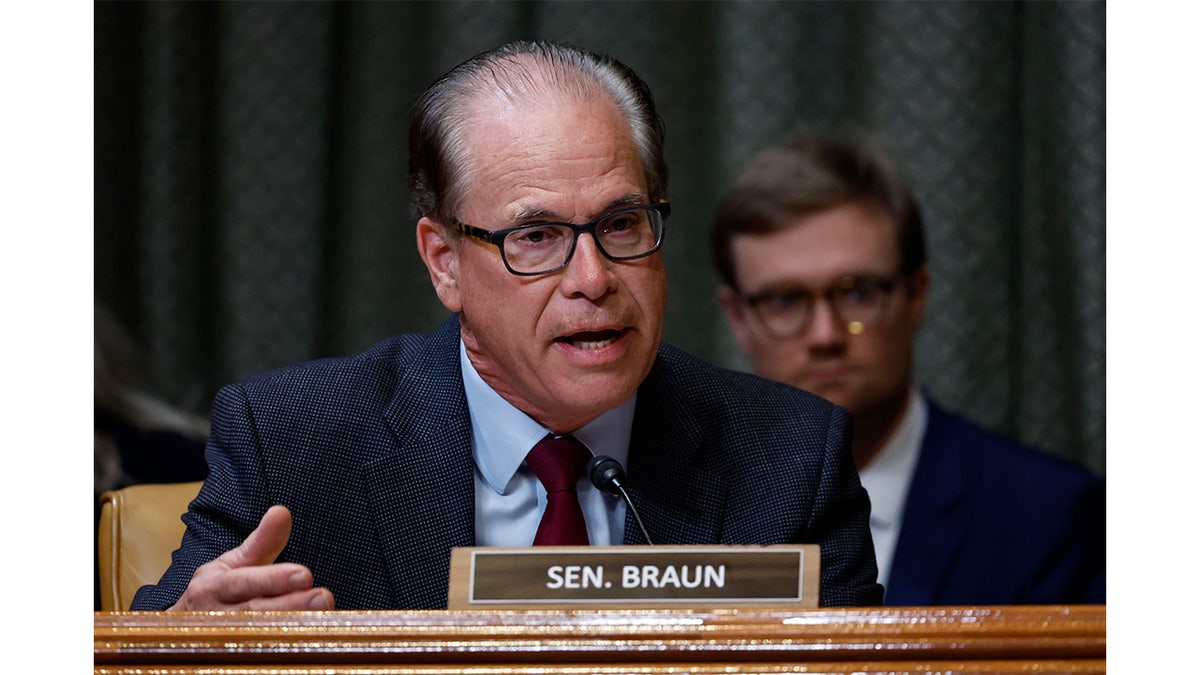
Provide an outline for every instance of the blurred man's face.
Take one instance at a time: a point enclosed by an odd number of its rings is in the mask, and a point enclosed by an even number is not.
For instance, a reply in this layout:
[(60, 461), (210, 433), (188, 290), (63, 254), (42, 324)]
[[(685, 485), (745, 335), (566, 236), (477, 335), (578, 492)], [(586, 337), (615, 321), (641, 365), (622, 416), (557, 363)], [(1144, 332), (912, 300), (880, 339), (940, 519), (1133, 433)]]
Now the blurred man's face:
[[(531, 277), (516, 276), (507, 270), (496, 246), (474, 238), (448, 239), (439, 225), (422, 218), (417, 238), (441, 299), (450, 310), (461, 312), (462, 336), (471, 362), (487, 383), (519, 409), (555, 432), (569, 432), (630, 398), (650, 370), (661, 339), (667, 289), (661, 252), (634, 261), (614, 262), (601, 255), (591, 234), (581, 234), (569, 265), (557, 272)], [(643, 169), (624, 120), (610, 102), (576, 102), (552, 99), (529, 102), (487, 99), (479, 102), (463, 141), (468, 151), (468, 189), (456, 216), (460, 221), (490, 231), (544, 221), (584, 223), (621, 206), (648, 203)]]
[(908, 393), (913, 365), (913, 342), (923, 314), (928, 284), (924, 268), (907, 280), (898, 276), (901, 262), (895, 227), (884, 210), (872, 205), (849, 203), (799, 219), (785, 230), (761, 235), (738, 235), (732, 242), (734, 267), (742, 298), (778, 291), (783, 296), (799, 290), (822, 291), (847, 276), (884, 278), (897, 280), (877, 319), (855, 334), (835, 317), (828, 300), (816, 300), (808, 329), (787, 338), (772, 335), (754, 312), (728, 287), (721, 290), (721, 302), (738, 344), (749, 357), (757, 374), (805, 389), (849, 409), (858, 418), (893, 409)]

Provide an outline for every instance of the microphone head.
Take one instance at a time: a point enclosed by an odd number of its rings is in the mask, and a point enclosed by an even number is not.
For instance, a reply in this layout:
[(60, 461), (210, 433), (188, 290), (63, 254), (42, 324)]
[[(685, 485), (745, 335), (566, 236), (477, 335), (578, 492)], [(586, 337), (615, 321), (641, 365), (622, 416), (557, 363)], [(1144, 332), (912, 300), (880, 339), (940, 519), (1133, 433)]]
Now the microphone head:
[(592, 458), (587, 465), (587, 473), (590, 480), (595, 487), (602, 491), (614, 494), (619, 494), (619, 487), (624, 478), (624, 470), (618, 461), (606, 455), (600, 455)]

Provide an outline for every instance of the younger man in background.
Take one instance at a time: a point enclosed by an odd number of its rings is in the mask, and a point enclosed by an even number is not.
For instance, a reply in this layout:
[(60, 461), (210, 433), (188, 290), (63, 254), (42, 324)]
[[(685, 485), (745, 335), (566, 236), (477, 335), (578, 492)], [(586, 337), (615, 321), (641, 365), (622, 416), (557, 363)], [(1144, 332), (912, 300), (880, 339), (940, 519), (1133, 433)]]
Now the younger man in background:
[(1105, 603), (1105, 499), (1103, 482), (1078, 466), (1008, 441), (945, 409), (919, 392), (913, 380), (914, 340), (925, 312), (930, 284), (921, 216), (907, 183), (884, 160), (863, 147), (802, 135), (755, 157), (718, 205), (713, 231), (714, 264), (723, 281), (719, 299), (738, 345), (749, 357), (756, 374), (804, 388), (850, 410), (854, 419), (852, 452), (872, 505), (870, 524), (887, 605)]

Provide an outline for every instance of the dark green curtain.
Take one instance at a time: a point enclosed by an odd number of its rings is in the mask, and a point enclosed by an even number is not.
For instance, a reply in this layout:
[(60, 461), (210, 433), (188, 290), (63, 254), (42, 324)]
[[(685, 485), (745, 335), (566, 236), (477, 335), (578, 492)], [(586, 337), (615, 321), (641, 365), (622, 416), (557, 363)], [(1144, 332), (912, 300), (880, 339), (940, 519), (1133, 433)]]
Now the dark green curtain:
[(667, 339), (722, 366), (744, 368), (719, 315), (707, 243), (711, 207), (746, 160), (799, 128), (871, 134), (885, 143), (913, 183), (927, 222), (934, 286), (928, 317), (918, 344), (918, 379), (935, 398), (1003, 433), (1105, 471), (1105, 4), (1093, 2), (204, 2), (100, 3), (95, 4), (95, 301), (120, 319), (141, 343), (158, 392), (179, 406), (203, 413), (217, 387), (252, 373), (313, 357), (351, 354), (395, 332), (428, 331), (445, 316), (417, 255), (405, 184), (406, 126), (409, 105), (432, 80), (463, 59), (512, 38), (554, 39), (610, 53), (632, 66), (651, 85), (665, 120), (674, 210), (666, 250), (671, 295)]

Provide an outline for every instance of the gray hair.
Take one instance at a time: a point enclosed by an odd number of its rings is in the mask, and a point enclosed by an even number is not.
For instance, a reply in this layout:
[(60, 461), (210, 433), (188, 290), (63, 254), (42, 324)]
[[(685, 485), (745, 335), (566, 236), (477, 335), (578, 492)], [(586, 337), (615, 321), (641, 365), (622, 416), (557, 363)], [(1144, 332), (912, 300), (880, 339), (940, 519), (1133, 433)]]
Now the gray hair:
[(664, 129), (647, 85), (627, 66), (612, 58), (561, 43), (515, 41), (480, 54), (455, 67), (431, 85), (414, 106), (409, 131), (409, 187), (411, 200), (418, 215), (449, 223), (464, 195), (468, 167), (462, 138), (472, 110), (471, 102), (482, 92), (493, 92), (514, 100), (547, 93), (584, 99), (608, 96), (626, 120), (641, 161), (651, 202), (666, 198), (667, 170), (663, 151)]

